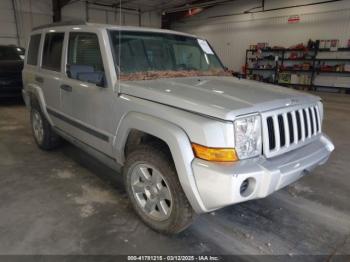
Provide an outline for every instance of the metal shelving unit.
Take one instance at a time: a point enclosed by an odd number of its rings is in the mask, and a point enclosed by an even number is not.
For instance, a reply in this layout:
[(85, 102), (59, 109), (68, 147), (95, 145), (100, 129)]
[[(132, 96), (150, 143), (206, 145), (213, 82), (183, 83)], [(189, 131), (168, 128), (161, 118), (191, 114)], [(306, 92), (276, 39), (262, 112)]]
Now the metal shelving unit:
[(275, 68), (248, 68), (248, 70), (260, 70), (265, 71), (263, 70), (268, 71), (273, 71), (277, 69)]
[[(317, 55), (321, 52), (330, 52), (334, 53), (341, 52), (350, 52), (350, 48), (338, 48), (337, 51), (332, 51), (328, 48), (308, 49), (279, 49), (267, 48), (259, 50), (253, 49), (246, 49), (246, 69), (245, 76), (254, 71), (272, 71), (274, 81), (269, 83), (292, 87), (300, 87), (307, 88), (313, 90), (317, 90), (317, 88), (335, 88), (340, 91), (348, 88), (345, 87), (335, 86), (320, 85), (314, 84), (315, 76), (322, 74), (336, 74), (344, 76), (350, 76), (350, 72), (346, 71), (326, 71), (320, 70), (321, 64), (323, 62), (346, 62), (350, 61), (350, 57), (348, 58), (317, 58)], [(279, 75), (284, 72), (291, 72), (307, 74), (311, 74), (310, 79), (310, 84), (294, 83), (278, 83)], [(263, 53), (270, 53), (270, 57), (269, 55), (268, 58), (256, 58), (255, 61), (258, 62), (264, 61), (269, 62), (274, 62), (275, 63), (273, 68), (256, 68), (248, 67), (248, 60), (253, 59), (249, 57), (249, 53), (253, 54), (259, 51)], [(302, 69), (285, 68), (285, 62), (310, 62), (310, 69), (306, 70)], [(301, 52), (309, 54), (310, 58), (285, 58), (285, 54), (290, 52)], [(278, 57), (277, 60), (271, 58), (273, 57)], [(350, 85), (348, 89), (350, 91)]]
[[(317, 58), (316, 57), (315, 62), (317, 62), (317, 67), (315, 70), (315, 74), (318, 75), (338, 75), (344, 77), (350, 77), (350, 72), (346, 71), (335, 71), (321, 70), (321, 63), (332, 62), (350, 62), (350, 57), (348, 58), (332, 58), (326, 57), (328, 58)], [(338, 86), (332, 85), (333, 86), (315, 84), (313, 80), (313, 89), (316, 90), (319, 88), (323, 88), (338, 89), (339, 92), (347, 90), (350, 90), (350, 86), (349, 84), (349, 88), (345, 87)], [(339, 48), (335, 51), (333, 51), (328, 48), (322, 48), (318, 50), (318, 53), (329, 52), (337, 54), (337, 53), (342, 52), (350, 52), (350, 48), (348, 47), (346, 48)]]
[(319, 75), (319, 73), (332, 74), (350, 74), (350, 72), (344, 71), (325, 71), (319, 70), (321, 71), (316, 71)]
[(313, 70), (309, 70), (297, 69), (281, 69), (280, 72), (302, 72), (309, 73), (313, 72)]
[[(269, 68), (247, 68), (249, 56), (250, 53), (253, 54), (257, 52), (258, 52), (258, 50), (254, 49), (249, 49), (247, 50), (246, 51), (246, 70), (251, 72), (256, 71), (270, 71), (274, 77), (272, 77), (273, 81), (268, 81), (268, 83), (276, 84), (277, 83), (278, 67), (278, 62), (275, 61), (274, 57), (264, 58), (256, 58), (256, 61), (265, 61), (271, 63), (273, 63), (273, 67)], [(283, 51), (283, 49), (263, 49), (259, 50), (262, 52), (269, 53), (273, 53), (279, 55), (281, 55)]]

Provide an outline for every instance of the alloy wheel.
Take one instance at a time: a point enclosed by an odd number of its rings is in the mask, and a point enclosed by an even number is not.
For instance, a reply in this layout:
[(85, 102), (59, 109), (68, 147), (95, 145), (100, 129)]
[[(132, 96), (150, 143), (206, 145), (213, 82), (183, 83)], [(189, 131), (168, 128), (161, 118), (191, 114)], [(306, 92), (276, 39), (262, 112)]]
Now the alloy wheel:
[(35, 138), (37, 139), (38, 143), (42, 143), (44, 137), (44, 133), (43, 122), (42, 118), (39, 112), (35, 110), (33, 110), (32, 113), (32, 124)]
[(133, 195), (137, 203), (144, 213), (149, 217), (156, 220), (162, 221), (167, 219), (170, 215), (172, 210), (173, 202), (172, 196), (168, 185), (165, 179), (159, 170), (152, 166), (148, 164), (138, 164), (133, 167), (131, 171), (131, 184)]

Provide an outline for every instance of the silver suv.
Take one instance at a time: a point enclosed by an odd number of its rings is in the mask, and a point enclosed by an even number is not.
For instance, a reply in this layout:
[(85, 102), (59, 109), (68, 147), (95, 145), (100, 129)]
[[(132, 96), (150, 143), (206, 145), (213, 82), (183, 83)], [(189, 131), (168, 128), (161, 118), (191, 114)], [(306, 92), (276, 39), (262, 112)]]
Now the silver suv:
[(282, 87), (236, 78), (227, 72), (212, 48), (206, 40), (179, 32), (133, 27), (121, 27), (109, 25), (65, 23), (40, 27), (33, 30), (27, 50), (23, 75), (24, 86), (23, 95), (31, 115), (31, 122), (35, 141), (41, 149), (50, 150), (58, 146), (62, 137), (78, 146), (108, 165), (123, 173), (126, 188), (135, 211), (146, 224), (158, 231), (165, 233), (177, 233), (186, 228), (198, 214), (246, 201), (265, 197), (297, 180), (317, 166), (325, 163), (334, 148), (332, 143), (322, 131), (323, 107), (320, 98)]

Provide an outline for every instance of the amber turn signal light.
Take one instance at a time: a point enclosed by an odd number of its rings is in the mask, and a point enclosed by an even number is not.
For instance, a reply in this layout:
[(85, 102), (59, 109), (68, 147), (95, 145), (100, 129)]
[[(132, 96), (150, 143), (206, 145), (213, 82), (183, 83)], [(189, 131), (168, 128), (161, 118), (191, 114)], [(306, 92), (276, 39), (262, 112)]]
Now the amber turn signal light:
[(195, 155), (198, 158), (209, 161), (220, 162), (233, 162), (238, 160), (238, 157), (234, 148), (212, 148), (203, 146), (198, 144), (192, 143), (192, 147)]

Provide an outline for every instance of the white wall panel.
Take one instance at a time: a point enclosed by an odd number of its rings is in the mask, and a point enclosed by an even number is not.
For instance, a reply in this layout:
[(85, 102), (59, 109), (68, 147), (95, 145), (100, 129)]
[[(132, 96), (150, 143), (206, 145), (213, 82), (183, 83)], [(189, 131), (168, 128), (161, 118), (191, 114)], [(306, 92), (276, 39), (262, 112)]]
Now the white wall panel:
[(119, 24), (119, 17), (116, 11), (109, 11), (107, 14), (107, 19), (106, 23), (109, 24)]
[(0, 3), (0, 9), (5, 9), (9, 10), (7, 9), (12, 9), (12, 5), (11, 0), (1, 0)]
[(157, 12), (148, 12), (142, 13), (141, 18), (142, 22), (142, 26), (149, 27), (157, 28), (161, 28), (161, 13), (156, 11)]
[(84, 20), (86, 19), (86, 10), (85, 3), (83, 2), (74, 2), (72, 3), (67, 5), (62, 8), (61, 13), (61, 17), (63, 21), (72, 20), (72, 19), (79, 20), (77, 19)]
[(109, 11), (98, 9), (89, 8), (88, 10), (89, 16), (88, 14), (89, 22), (96, 23), (106, 23), (107, 17), (106, 11), (107, 12)]
[[(218, 6), (202, 13), (197, 16), (184, 20), (179, 23), (173, 25), (173, 29), (198, 35), (208, 39), (220, 57), (227, 66), (237, 71), (240, 70), (245, 60), (245, 51), (250, 45), (259, 42), (267, 42), (272, 46), (276, 45), (287, 47), (297, 44), (301, 42), (305, 43), (310, 39), (339, 39), (342, 46), (345, 46), (350, 38), (350, 1), (344, 1), (327, 4), (287, 9), (279, 11), (270, 11), (272, 12), (228, 16), (212, 18), (216, 16), (242, 12), (251, 8), (258, 6), (261, 1), (247, 0), (249, 1), (237, 1), (235, 4)], [(299, 0), (295, 1), (287, 0), (282, 1), (270, 0), (265, 0), (266, 5), (265, 9), (298, 4), (303, 4), (314, 2), (310, 0), (306, 1)], [(288, 17), (291, 15), (300, 15), (300, 22), (295, 24), (288, 24)]]
[[(14, 0), (17, 18), (17, 25), (19, 38), (19, 42), (20, 46), (26, 46), (27, 39), (33, 27), (52, 22), (52, 11), (51, 1), (43, 0)], [(0, 44), (17, 44), (17, 31), (15, 21), (14, 11), (12, 5), (12, 0), (0, 0)]]
[[(19, 38), (21, 46), (26, 46), (30, 32), (32, 31), (32, 28), (43, 24), (48, 24), (52, 22), (52, 0), (14, 0), (15, 4), (17, 17)], [(0, 0), (0, 44), (17, 44), (17, 33), (13, 9), (12, 6), (12, 0)], [(99, 23), (120, 24), (119, 11), (114, 9), (102, 8), (95, 8), (89, 5), (89, 21)], [(62, 20), (86, 20), (86, 11), (85, 2), (77, 1), (62, 8)], [(156, 12), (144, 13), (141, 17), (141, 25), (151, 27), (160, 27), (161, 23), (161, 18), (160, 14)], [(139, 15), (135, 12), (123, 12), (121, 19), (123, 25), (139, 25)]]
[[(122, 11), (120, 19), (120, 11), (117, 9), (105, 7), (101, 7), (94, 5), (89, 4), (88, 7), (88, 21), (95, 23), (105, 23), (118, 25), (139, 26), (139, 16), (138, 12), (130, 11)], [(78, 1), (71, 4), (66, 5), (62, 10), (62, 20), (86, 20), (86, 7), (85, 2)], [(160, 13), (156, 12), (141, 13), (141, 26), (161, 28), (161, 17)]]
[(124, 14), (124, 25), (137, 26), (139, 26), (139, 14), (125, 13)]
[(8, 44), (17, 44), (17, 34), (15, 21), (14, 17), (14, 13), (12, 5), (12, 0), (1, 0), (0, 3), (0, 45), (3, 44), (7, 45)]

